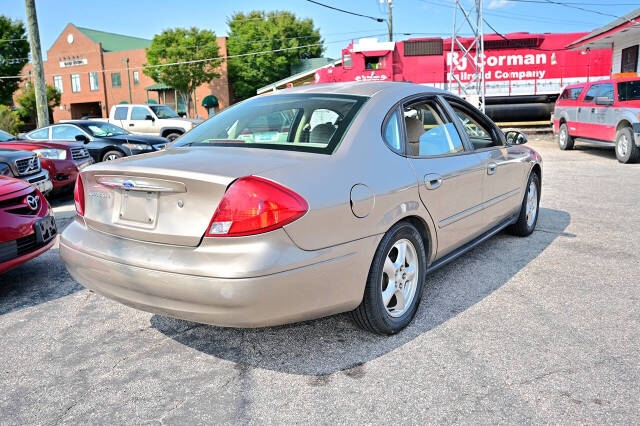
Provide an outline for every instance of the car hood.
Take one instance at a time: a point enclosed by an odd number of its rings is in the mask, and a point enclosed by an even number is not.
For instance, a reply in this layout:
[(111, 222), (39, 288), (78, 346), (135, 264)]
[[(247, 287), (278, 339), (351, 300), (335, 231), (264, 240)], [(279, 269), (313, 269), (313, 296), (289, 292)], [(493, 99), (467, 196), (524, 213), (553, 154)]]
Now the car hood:
[(31, 152), (26, 150), (22, 150), (7, 148), (0, 148), (0, 161), (4, 162), (7, 161), (14, 161), (19, 159), (31, 157), (35, 155)]
[(9, 177), (4, 176), (0, 176), (0, 197), (28, 188), (30, 185), (24, 181)]
[(160, 144), (164, 144), (169, 143), (167, 139), (162, 137), (142, 135), (127, 134), (125, 135), (120, 135), (100, 138), (102, 139), (115, 141), (121, 143), (131, 142), (132, 143), (139, 143), (153, 145)]
[(75, 147), (79, 147), (84, 145), (83, 143), (75, 141), (37, 141), (21, 140), (12, 141), (4, 142), (0, 143), (0, 148), (6, 147), (10, 147), (12, 149), (20, 149), (24, 150), (45, 149), (51, 148), (52, 149), (61, 149), (65, 150), (69, 148)]

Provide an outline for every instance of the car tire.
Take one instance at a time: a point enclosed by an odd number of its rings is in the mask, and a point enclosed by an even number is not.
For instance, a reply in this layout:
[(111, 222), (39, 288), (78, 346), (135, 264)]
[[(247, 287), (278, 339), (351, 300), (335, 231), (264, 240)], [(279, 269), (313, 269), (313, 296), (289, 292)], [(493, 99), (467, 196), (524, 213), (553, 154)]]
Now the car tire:
[(524, 237), (530, 235), (535, 229), (537, 223), (539, 212), (540, 190), (540, 177), (534, 170), (530, 175), (527, 184), (525, 194), (518, 217), (517, 221), (508, 228), (508, 232), (514, 235)]
[(615, 149), (617, 158), (620, 163), (636, 163), (640, 158), (640, 148), (635, 144), (632, 129), (629, 127), (621, 127), (616, 133)]
[(568, 127), (566, 123), (562, 123), (559, 128), (557, 141), (558, 145), (561, 150), (572, 150), (574, 147), (574, 139), (569, 133)]
[(165, 138), (172, 142), (181, 136), (181, 134), (179, 133), (173, 132), (175, 133), (170, 133), (165, 136)]
[[(422, 294), (426, 270), (426, 254), (425, 245), (421, 235), (413, 225), (407, 222), (399, 222), (390, 229), (382, 239), (376, 251), (368, 276), (362, 302), (351, 314), (356, 324), (364, 329), (382, 335), (391, 335), (397, 333), (403, 329), (411, 322), (418, 308)], [(404, 261), (400, 261), (401, 250), (405, 252)], [(400, 306), (401, 302), (398, 295), (404, 299), (405, 303)]]
[(121, 158), (125, 156), (121, 151), (115, 150), (110, 150), (105, 153), (102, 157), (102, 161), (112, 161)]

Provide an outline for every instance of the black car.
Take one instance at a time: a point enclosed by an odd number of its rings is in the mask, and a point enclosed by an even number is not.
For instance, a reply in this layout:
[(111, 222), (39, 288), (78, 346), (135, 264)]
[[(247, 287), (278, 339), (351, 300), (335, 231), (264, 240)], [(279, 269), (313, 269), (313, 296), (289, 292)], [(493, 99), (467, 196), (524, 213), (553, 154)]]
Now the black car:
[(160, 137), (133, 134), (117, 126), (106, 122), (94, 120), (76, 120), (56, 124), (31, 131), (24, 136), (26, 140), (41, 140), (64, 141), (75, 140), (85, 142), (90, 155), (97, 161), (107, 161), (117, 159), (122, 157), (161, 150), (169, 143), (167, 139)]

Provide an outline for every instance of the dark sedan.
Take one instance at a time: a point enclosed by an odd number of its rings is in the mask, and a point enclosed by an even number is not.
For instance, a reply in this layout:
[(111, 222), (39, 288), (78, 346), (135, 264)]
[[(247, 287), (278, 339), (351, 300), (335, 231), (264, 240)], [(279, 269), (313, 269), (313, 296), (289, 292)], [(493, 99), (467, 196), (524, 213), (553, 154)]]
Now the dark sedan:
[(26, 134), (25, 138), (29, 140), (67, 141), (72, 140), (85, 142), (90, 155), (97, 161), (108, 161), (127, 156), (156, 151), (163, 149), (169, 141), (165, 138), (152, 136), (135, 135), (115, 125), (101, 121), (93, 120), (78, 120), (60, 123), (34, 130)]

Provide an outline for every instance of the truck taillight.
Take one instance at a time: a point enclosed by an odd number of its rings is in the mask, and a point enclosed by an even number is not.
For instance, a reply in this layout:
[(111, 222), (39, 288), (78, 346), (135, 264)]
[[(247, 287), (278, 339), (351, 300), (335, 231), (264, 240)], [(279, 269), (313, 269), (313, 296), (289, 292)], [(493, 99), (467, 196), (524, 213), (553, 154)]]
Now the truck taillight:
[(85, 204), (85, 199), (84, 188), (81, 174), (78, 174), (76, 178), (74, 193), (75, 207), (76, 211), (79, 216), (84, 216)]
[(292, 222), (303, 216), (308, 210), (308, 203), (299, 195), (289, 189), (269, 180), (253, 176), (247, 176), (236, 180), (230, 185), (218, 206), (213, 216), (205, 235), (208, 237), (239, 236), (253, 235), (274, 230)]

